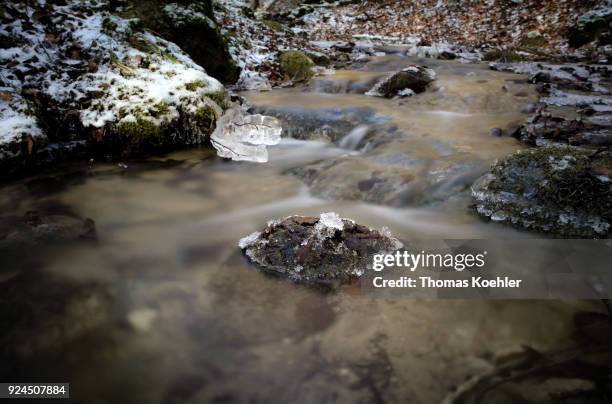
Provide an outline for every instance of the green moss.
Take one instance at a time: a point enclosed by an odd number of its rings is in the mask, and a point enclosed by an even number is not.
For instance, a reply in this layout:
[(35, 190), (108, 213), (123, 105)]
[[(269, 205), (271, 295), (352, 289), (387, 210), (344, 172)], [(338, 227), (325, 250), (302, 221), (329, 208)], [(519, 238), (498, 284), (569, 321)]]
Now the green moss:
[(140, 51), (147, 54), (157, 54), (173, 63), (178, 63), (179, 61), (177, 58), (162, 48), (156, 45), (145, 40), (141, 36), (134, 35), (129, 38), (129, 42), (131, 46)]
[(159, 118), (168, 115), (169, 111), (169, 107), (166, 103), (162, 102), (160, 102), (153, 105), (150, 109), (149, 107), (149, 112), (150, 116), (157, 118)]
[(276, 32), (283, 32), (287, 30), (285, 26), (278, 22), (273, 20), (272, 20), (267, 19), (262, 21), (262, 23), (272, 30)]
[(118, 125), (117, 130), (119, 136), (136, 149), (144, 149), (152, 147), (157, 147), (162, 145), (164, 141), (164, 125), (159, 126), (148, 120), (138, 117), (136, 121), (122, 122)]
[(303, 53), (298, 51), (287, 51), (282, 54), (279, 59), (281, 72), (293, 81), (298, 83), (308, 81), (313, 75), (311, 68), (315, 66), (314, 62), (307, 56)]
[(224, 89), (220, 90), (220, 91), (207, 94), (206, 96), (216, 103), (217, 105), (223, 109), (227, 109), (227, 103), (225, 91)]
[(185, 84), (186, 89), (190, 91), (195, 91), (199, 88), (201, 88), (205, 86), (205, 84), (203, 81), (199, 80), (191, 82)]
[(211, 106), (204, 106), (197, 109), (194, 115), (194, 120), (199, 128), (208, 128), (209, 132), (212, 131), (214, 123), (215, 123), (217, 118), (216, 114), (214, 110)]

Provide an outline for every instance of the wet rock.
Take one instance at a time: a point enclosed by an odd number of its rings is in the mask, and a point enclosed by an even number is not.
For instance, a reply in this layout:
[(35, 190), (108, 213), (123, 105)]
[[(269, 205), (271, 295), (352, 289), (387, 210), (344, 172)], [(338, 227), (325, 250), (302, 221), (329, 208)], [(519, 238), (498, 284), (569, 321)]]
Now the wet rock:
[(609, 24), (612, 20), (612, 8), (603, 4), (601, 6), (584, 14), (578, 18), (577, 23), (568, 30), (568, 42), (571, 47), (578, 48), (597, 39), (604, 34), (609, 33)]
[(141, 25), (152, 30), (168, 41), (174, 42), (198, 64), (204, 68), (208, 74), (225, 83), (234, 83), (238, 78), (240, 70), (234, 62), (228, 50), (227, 41), (220, 32), (213, 11), (212, 0), (191, 0), (175, 1), (171, 0), (148, 2), (129, 0), (125, 15), (129, 17), (138, 18)]
[(366, 95), (383, 97), (387, 98), (391, 98), (398, 95), (403, 96), (416, 93), (424, 92), (429, 84), (435, 80), (435, 71), (422, 66), (412, 65), (379, 81)]
[(612, 115), (608, 113), (594, 113), (590, 116), (586, 116), (571, 109), (555, 109), (551, 111), (543, 110), (534, 113), (515, 133), (515, 137), (530, 145), (543, 146), (554, 143), (596, 147), (612, 145), (612, 133), (610, 129), (612, 125)]
[(290, 216), (282, 220), (270, 222), (263, 231), (254, 233), (240, 240), (239, 246), (250, 260), (262, 270), (287, 277), (298, 282), (327, 284), (333, 282), (345, 282), (360, 277), (372, 264), (373, 254), (393, 252), (403, 247), (402, 243), (393, 237), (385, 230), (377, 231), (358, 224), (351, 220), (340, 218), (336, 213), (322, 213), (320, 217)]
[(352, 51), (355, 46), (355, 43), (351, 42), (343, 41), (339, 41), (334, 43), (332, 47), (336, 50), (342, 52), (348, 53)]
[(211, 142), (217, 151), (219, 156), (237, 161), (267, 162), (268, 156), (266, 146), (275, 145), (280, 143), (282, 128), (277, 118), (257, 114), (253, 115), (246, 114), (239, 108), (233, 108), (226, 111), (224, 115), (218, 120), (216, 129), (211, 136)]
[(571, 147), (545, 147), (518, 153), (495, 165), (492, 171), (475, 182), (472, 188), (476, 211), (481, 215), (495, 221), (564, 237), (596, 238), (609, 236), (611, 232), (612, 214), (612, 182), (608, 174), (612, 164), (612, 156), (608, 153), (597, 154)]
[(329, 67), (331, 63), (330, 57), (324, 53), (315, 51), (308, 51), (310, 52), (306, 52), (306, 54), (316, 65), (325, 67)]
[(606, 83), (610, 75), (610, 69), (606, 66), (567, 64), (551, 64), (531, 62), (511, 63), (502, 63), (494, 62), (489, 65), (491, 70), (516, 73), (529, 75), (529, 81), (538, 84), (543, 88), (552, 86), (553, 84), (555, 88), (571, 90), (608, 92)]
[(502, 129), (498, 128), (493, 128), (490, 130), (490, 134), (491, 136), (500, 137), (504, 134), (503, 133)]
[(438, 55), (438, 59), (445, 60), (453, 60), (457, 58), (457, 56), (455, 53), (448, 51), (443, 51)]
[(291, 80), (295, 83), (301, 83), (306, 82), (312, 78), (314, 74), (311, 69), (316, 65), (311, 59), (302, 52), (293, 50), (282, 53), (279, 59), (281, 73)]

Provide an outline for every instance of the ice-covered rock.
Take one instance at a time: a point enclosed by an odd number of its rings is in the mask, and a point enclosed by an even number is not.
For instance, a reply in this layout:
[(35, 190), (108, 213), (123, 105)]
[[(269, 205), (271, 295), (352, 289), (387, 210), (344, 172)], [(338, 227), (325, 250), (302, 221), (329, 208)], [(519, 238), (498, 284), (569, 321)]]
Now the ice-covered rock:
[(252, 115), (246, 113), (239, 108), (230, 108), (217, 122), (216, 130), (211, 134), (211, 142), (216, 149), (219, 156), (237, 161), (267, 162), (268, 156), (266, 146), (275, 145), (280, 142), (282, 129), (280, 122), (276, 118), (258, 114)]
[(384, 231), (379, 231), (360, 225), (349, 219), (341, 218), (337, 213), (329, 212), (316, 217), (300, 216), (290, 216), (281, 220), (271, 222), (261, 233), (254, 233), (240, 240), (239, 245), (249, 259), (262, 270), (287, 277), (295, 281), (309, 283), (326, 284), (349, 281), (361, 276), (372, 264), (374, 254), (390, 253), (403, 247), (401, 242)]

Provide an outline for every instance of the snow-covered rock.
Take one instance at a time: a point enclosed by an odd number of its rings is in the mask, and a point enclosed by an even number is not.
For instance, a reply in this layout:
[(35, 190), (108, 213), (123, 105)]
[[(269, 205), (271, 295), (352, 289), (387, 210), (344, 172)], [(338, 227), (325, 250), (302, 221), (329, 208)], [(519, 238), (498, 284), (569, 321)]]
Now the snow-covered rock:
[[(138, 31), (136, 22), (108, 13), (103, 2), (92, 3), (73, 0), (61, 5), (34, 0), (25, 2), (8, 2), (0, 34), (11, 46), (0, 50), (0, 73), (3, 97), (0, 101), (0, 158), (11, 153), (10, 157), (20, 159), (26, 153), (41, 150), (45, 145), (80, 140), (118, 152), (133, 152), (165, 146), (203, 143), (226, 104), (224, 86), (209, 75), (177, 46), (147, 31)], [(22, 147), (14, 146), (19, 141)]]

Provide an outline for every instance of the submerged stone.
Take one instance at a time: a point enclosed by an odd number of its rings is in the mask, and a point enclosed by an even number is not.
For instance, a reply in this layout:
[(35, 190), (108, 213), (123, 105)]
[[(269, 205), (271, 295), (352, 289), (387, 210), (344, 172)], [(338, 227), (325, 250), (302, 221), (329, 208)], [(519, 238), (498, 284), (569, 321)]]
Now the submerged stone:
[(403, 247), (402, 243), (384, 230), (379, 231), (360, 225), (349, 219), (341, 218), (335, 213), (322, 213), (319, 217), (297, 216), (290, 216), (281, 220), (270, 222), (263, 231), (254, 233), (240, 240), (239, 245), (249, 259), (261, 269), (274, 274), (281, 275), (300, 282), (325, 284), (337, 281), (344, 282), (360, 277), (372, 265), (373, 255), (393, 252)]
[(0, 255), (20, 251), (24, 248), (33, 247), (39, 245), (45, 245), (69, 242), (79, 240), (97, 240), (95, 223), (92, 219), (79, 217), (67, 214), (49, 214), (37, 211), (30, 211), (22, 216), (0, 216)]
[(611, 233), (612, 213), (612, 183), (608, 175), (612, 167), (612, 156), (608, 153), (595, 153), (570, 147), (544, 147), (520, 152), (495, 165), (490, 173), (485, 175), (475, 182), (472, 188), (476, 211), (481, 215), (495, 221), (506, 223), (529, 229), (553, 234), (560, 237), (599, 238), (609, 237)]

